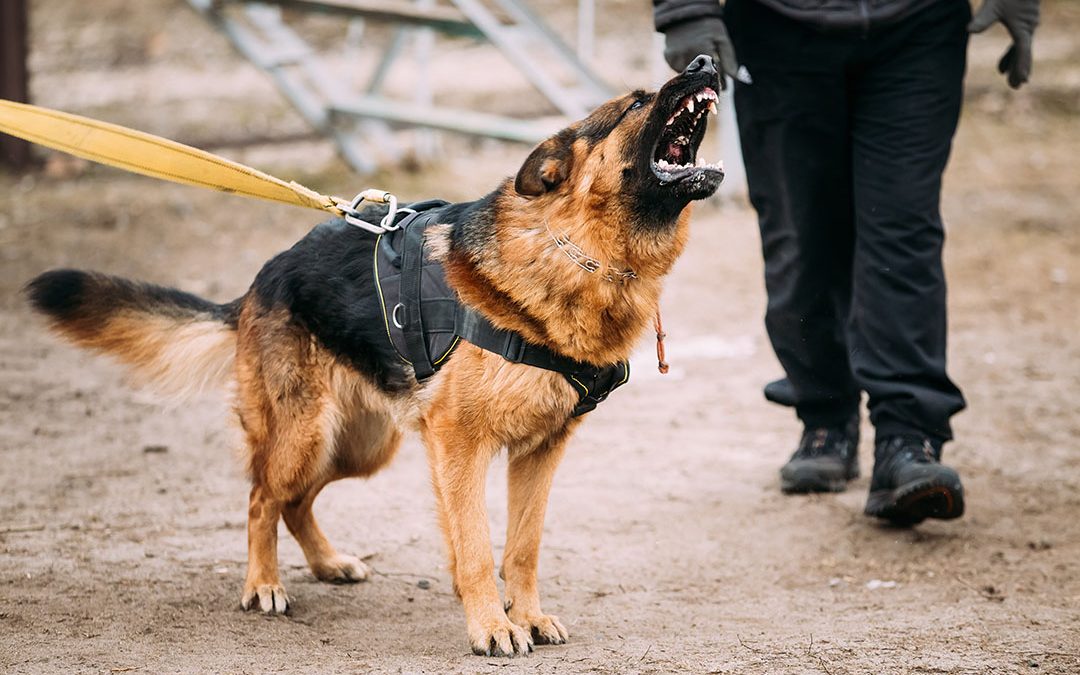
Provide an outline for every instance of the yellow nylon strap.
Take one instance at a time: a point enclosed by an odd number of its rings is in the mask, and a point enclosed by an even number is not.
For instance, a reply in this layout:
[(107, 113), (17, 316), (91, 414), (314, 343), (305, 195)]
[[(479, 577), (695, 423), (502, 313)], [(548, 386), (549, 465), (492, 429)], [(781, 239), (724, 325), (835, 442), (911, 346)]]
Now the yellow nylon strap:
[(323, 195), (295, 182), (287, 182), (254, 169), (201, 150), (160, 137), (88, 118), (31, 105), (0, 99), (0, 131), (48, 147), (66, 152), (79, 157), (156, 178), (340, 214), (335, 198)]

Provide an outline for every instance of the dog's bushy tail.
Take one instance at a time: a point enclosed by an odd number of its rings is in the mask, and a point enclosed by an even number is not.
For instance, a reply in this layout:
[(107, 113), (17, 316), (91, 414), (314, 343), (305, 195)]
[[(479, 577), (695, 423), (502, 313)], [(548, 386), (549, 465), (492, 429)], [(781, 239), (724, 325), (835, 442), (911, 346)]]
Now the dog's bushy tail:
[(168, 395), (183, 396), (214, 386), (226, 384), (233, 376), (236, 347), (236, 324), (239, 303), (219, 305), (182, 291), (93, 272), (74, 270), (53, 270), (40, 275), (28, 283), (25, 290), (32, 307), (47, 317), (53, 330), (75, 345), (112, 356), (133, 369), (138, 377)]

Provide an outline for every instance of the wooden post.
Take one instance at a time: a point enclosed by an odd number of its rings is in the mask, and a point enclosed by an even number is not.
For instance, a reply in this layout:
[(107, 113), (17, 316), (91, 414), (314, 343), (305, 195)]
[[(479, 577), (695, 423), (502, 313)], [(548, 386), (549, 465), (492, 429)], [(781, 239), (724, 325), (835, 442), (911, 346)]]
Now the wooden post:
[[(0, 98), (22, 102), (29, 102), (28, 72), (27, 65), (28, 39), (28, 19), (27, 0), (0, 0)], [(0, 161), (17, 170), (27, 167), (30, 162), (30, 143), (5, 134), (0, 134)]]

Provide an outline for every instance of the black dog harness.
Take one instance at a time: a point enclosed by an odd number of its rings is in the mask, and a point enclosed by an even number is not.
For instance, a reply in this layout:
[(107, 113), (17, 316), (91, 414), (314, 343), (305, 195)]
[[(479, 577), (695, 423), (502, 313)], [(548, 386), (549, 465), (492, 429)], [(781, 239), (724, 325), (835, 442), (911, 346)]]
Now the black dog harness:
[(400, 358), (412, 366), (417, 380), (422, 381), (432, 376), (446, 361), (462, 339), (482, 349), (498, 354), (510, 362), (530, 365), (562, 374), (580, 395), (572, 414), (578, 416), (591, 411), (615, 389), (629, 379), (629, 364), (624, 362), (602, 367), (570, 359), (543, 346), (527, 342), (518, 333), (496, 328), (482, 315), (461, 303), (456, 294), (447, 284), (441, 263), (430, 259), (424, 252), (424, 237), (427, 227), (440, 222), (440, 207), (447, 205), (446, 201), (431, 200), (409, 205), (395, 230), (379, 235), (375, 249), (375, 277), (388, 336)]

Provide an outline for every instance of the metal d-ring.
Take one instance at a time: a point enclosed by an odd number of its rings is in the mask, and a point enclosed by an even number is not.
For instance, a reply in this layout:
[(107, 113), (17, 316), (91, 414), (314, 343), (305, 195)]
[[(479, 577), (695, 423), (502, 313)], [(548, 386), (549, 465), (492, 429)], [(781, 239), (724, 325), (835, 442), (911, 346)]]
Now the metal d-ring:
[(404, 329), (404, 324), (399, 320), (398, 313), (399, 310), (404, 310), (404, 305), (401, 303), (397, 303), (393, 308), (391, 312), (391, 320), (396, 327), (400, 329)]
[(395, 221), (397, 215), (402, 213), (407, 214), (412, 214), (416, 213), (416, 210), (405, 207), (402, 208), (388, 211), (382, 220), (380, 224), (386, 231), (393, 231), (399, 229), (399, 225)]

